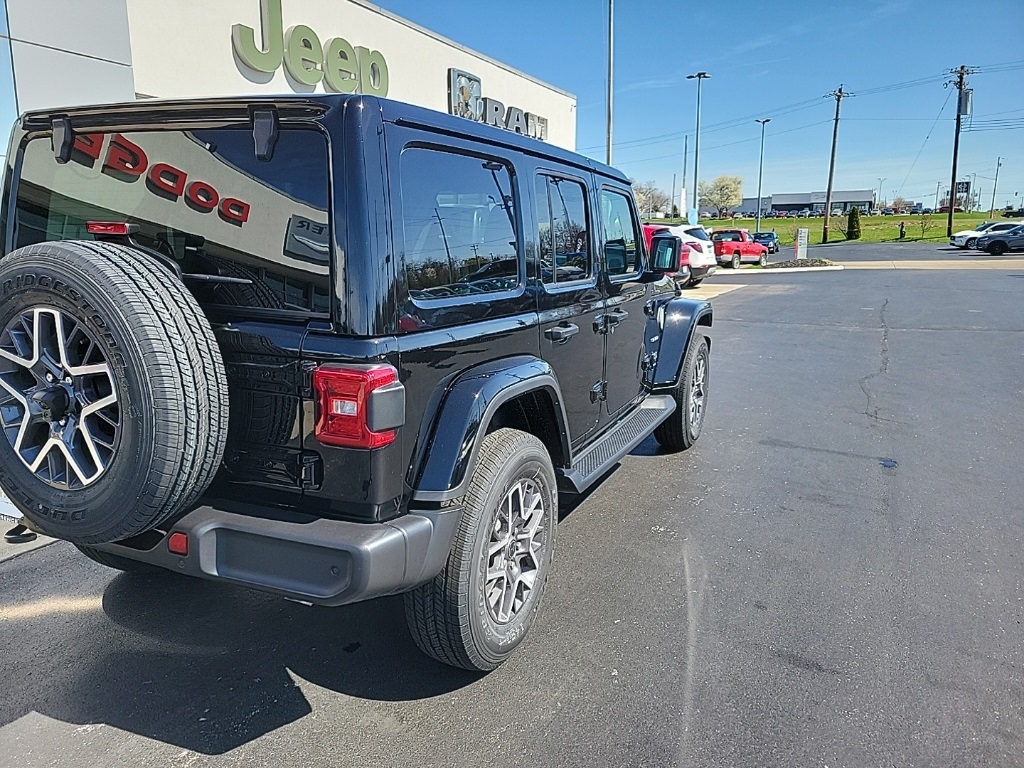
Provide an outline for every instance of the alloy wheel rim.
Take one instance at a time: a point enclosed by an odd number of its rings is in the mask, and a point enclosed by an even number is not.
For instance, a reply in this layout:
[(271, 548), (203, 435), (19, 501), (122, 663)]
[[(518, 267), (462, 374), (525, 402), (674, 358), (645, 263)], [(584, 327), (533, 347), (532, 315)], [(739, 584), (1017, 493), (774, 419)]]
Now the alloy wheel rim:
[(83, 323), (62, 311), (47, 307), (32, 307), (17, 314), (0, 333), (0, 427), (15, 453), (27, 469), (40, 480), (60, 490), (78, 490), (94, 484), (109, 466), (115, 455), (121, 432), (122, 413), (112, 369), (103, 345)]
[(691, 428), (696, 429), (701, 425), (704, 411), (707, 365), (706, 357), (702, 354), (697, 359), (691, 379), (689, 410), (689, 417)]
[(540, 486), (532, 479), (519, 479), (503, 497), (494, 519), (488, 543), (485, 585), (485, 600), (490, 618), (498, 624), (507, 624), (516, 618), (530, 602), (535, 589), (539, 587), (537, 581), (548, 540), (549, 519)]

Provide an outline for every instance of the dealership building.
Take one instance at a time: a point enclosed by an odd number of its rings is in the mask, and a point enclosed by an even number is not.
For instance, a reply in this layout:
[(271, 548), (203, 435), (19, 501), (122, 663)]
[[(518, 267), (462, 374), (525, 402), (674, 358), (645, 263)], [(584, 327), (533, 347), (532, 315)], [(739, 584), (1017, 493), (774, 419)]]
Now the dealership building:
[(74, 0), (0, 0), (0, 122), (9, 127), (20, 112), (64, 106), (158, 98), (192, 98), (263, 94), (354, 93), (378, 95), (485, 122), (574, 150), (576, 135), (576, 97), (361, 0)]
[[(776, 194), (762, 198), (761, 210), (765, 212), (772, 211), (780, 211), (785, 212), (807, 210), (814, 212), (824, 212), (826, 204), (826, 192), (786, 194)], [(832, 192), (832, 208), (846, 212), (855, 207), (866, 212), (876, 207), (875, 190), (840, 190)], [(757, 211), (759, 202), (756, 197), (744, 198), (739, 211)]]

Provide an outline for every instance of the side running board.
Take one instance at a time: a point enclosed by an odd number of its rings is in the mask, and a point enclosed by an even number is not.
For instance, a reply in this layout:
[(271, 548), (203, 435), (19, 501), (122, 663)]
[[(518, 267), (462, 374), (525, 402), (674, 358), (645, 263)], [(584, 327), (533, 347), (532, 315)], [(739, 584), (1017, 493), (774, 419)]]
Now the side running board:
[(571, 470), (557, 470), (559, 491), (570, 493), (582, 493), (654, 431), (676, 408), (676, 401), (670, 394), (660, 395), (650, 395), (621, 422), (599, 438), (579, 455), (575, 457)]

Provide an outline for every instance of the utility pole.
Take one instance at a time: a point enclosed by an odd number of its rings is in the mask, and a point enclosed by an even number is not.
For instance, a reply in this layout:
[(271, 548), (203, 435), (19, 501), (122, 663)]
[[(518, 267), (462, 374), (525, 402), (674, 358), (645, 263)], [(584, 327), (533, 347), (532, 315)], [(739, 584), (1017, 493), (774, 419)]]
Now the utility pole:
[(823, 243), (828, 243), (829, 225), (832, 203), (832, 195), (836, 154), (841, 101), (852, 94), (844, 92), (841, 84), (837, 91), (831, 93), (826, 96), (836, 99), (836, 109), (834, 121), (834, 127), (826, 199), (822, 238)]
[(1001, 156), (997, 160), (994, 182), (989, 217), (992, 218), (994, 214), (994, 209), (998, 182), (999, 170), (1001, 166)]
[(939, 194), (942, 181), (938, 181), (937, 184), (935, 196), (934, 210), (936, 210), (936, 212), (939, 207)]
[(761, 125), (761, 136), (757, 199), (757, 206), (755, 232), (760, 232), (761, 210), (762, 181), (763, 171), (764, 139), (766, 123), (770, 122), (771, 118), (765, 118), (754, 121)]
[(672, 192), (670, 198), (669, 209), (668, 214), (671, 218), (672, 214), (672, 209), (675, 204), (675, 195), (676, 175), (677, 174), (673, 173), (672, 186)]
[(614, 31), (614, 0), (608, 0), (608, 52), (607, 59), (608, 65), (607, 88), (607, 106), (606, 165), (612, 165), (613, 106), (613, 65)]
[(881, 207), (882, 188), (882, 184), (886, 178), (884, 177), (878, 177), (879, 186), (878, 187), (878, 199), (876, 202), (876, 207)]
[(947, 83), (956, 85), (958, 92), (958, 97), (952, 164), (950, 198), (948, 207), (947, 222), (947, 237), (952, 236), (955, 205), (957, 194), (956, 190), (957, 182), (957, 167), (960, 135), (964, 110), (963, 96), (967, 83), (966, 79), (969, 74), (973, 74), (974, 70), (962, 65), (957, 69), (949, 71), (957, 77)]

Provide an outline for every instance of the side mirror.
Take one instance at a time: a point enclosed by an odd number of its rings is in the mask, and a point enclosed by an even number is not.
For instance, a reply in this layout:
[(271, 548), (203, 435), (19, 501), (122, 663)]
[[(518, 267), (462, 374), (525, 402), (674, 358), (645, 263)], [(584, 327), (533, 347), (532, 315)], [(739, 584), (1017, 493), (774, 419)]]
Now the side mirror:
[(651, 270), (658, 273), (673, 273), (678, 271), (680, 266), (681, 240), (677, 236), (659, 233), (652, 238), (651, 253)]

